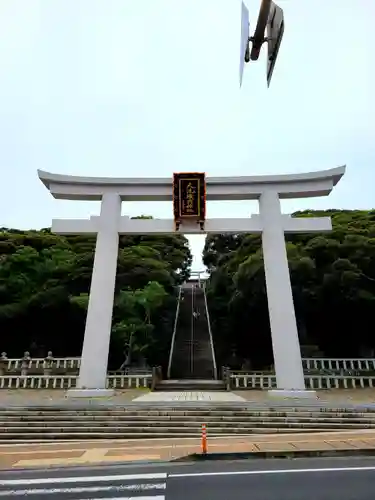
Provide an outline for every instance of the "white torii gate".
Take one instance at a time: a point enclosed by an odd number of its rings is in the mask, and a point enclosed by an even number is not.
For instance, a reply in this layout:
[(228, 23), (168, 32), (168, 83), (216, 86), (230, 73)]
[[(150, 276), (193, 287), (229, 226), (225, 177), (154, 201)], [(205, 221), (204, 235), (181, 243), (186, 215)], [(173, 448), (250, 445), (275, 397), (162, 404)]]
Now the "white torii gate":
[(207, 278), (201, 276), (203, 275), (207, 275), (207, 271), (190, 271), (190, 280), (194, 280), (198, 281), (198, 285), (201, 286), (201, 282), (206, 280)]
[[(345, 165), (330, 170), (298, 174), (243, 177), (208, 177), (206, 181), (206, 200), (259, 200), (259, 215), (238, 219), (215, 218), (206, 220), (203, 232), (197, 224), (182, 222), (180, 232), (186, 234), (219, 233), (261, 233), (274, 361), (277, 383), (277, 393), (304, 397), (313, 395), (315, 391), (306, 391), (299, 342), (285, 242), (284, 233), (323, 232), (332, 230), (331, 218), (295, 218), (281, 213), (280, 199), (327, 196), (345, 173)], [(79, 397), (106, 396), (114, 392), (106, 388), (106, 380), (117, 264), (119, 234), (176, 234), (174, 219), (132, 219), (121, 215), (121, 201), (172, 201), (172, 178), (105, 178), (62, 175), (38, 171), (39, 178), (55, 198), (73, 200), (101, 200), (100, 216), (94, 216), (87, 220), (71, 220), (53, 219), (52, 232), (64, 235), (87, 233), (97, 237), (79, 378), (76, 389), (68, 391), (68, 395)]]

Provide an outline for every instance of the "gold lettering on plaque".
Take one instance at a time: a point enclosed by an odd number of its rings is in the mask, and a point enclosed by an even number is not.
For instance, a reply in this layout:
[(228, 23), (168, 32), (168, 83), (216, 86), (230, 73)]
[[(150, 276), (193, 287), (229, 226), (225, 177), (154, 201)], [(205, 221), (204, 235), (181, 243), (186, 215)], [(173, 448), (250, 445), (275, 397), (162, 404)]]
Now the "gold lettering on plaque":
[(186, 211), (189, 213), (194, 213), (194, 202), (195, 198), (196, 190), (192, 183), (190, 182), (189, 182), (186, 187)]

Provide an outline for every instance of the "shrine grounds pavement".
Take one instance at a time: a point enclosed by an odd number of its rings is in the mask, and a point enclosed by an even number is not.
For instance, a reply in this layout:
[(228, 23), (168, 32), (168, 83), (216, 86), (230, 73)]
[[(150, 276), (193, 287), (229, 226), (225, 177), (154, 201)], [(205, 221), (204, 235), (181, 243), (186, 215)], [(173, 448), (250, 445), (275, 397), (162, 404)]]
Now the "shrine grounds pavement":
[[(88, 407), (97, 405), (120, 406), (129, 406), (143, 403), (133, 401), (137, 398), (148, 393), (148, 389), (133, 389), (116, 391), (114, 396), (106, 398), (93, 398), (89, 400), (84, 400), (80, 398), (66, 398), (66, 391), (62, 390), (30, 389), (7, 390), (0, 389), (0, 407), (16, 406), (20, 407), (35, 406), (52, 406), (56, 405)], [(317, 391), (318, 398), (314, 400), (299, 400), (270, 398), (266, 391), (233, 391), (234, 394), (244, 399), (243, 405), (260, 406), (317, 406), (324, 406), (342, 408), (360, 408), (364, 407), (375, 408), (375, 389), (365, 388), (367, 389), (337, 389)], [(176, 406), (197, 403), (204, 404), (198, 398), (190, 401), (172, 401)], [(148, 401), (147, 405), (151, 406), (154, 404)], [(160, 405), (160, 401), (155, 404)], [(203, 402), (209, 404), (211, 402)]]

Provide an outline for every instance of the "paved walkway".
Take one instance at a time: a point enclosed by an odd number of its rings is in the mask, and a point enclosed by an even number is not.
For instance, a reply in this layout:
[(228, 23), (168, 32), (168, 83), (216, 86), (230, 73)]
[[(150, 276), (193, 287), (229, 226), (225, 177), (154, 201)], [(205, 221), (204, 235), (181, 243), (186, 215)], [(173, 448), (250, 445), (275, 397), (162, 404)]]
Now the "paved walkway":
[(165, 392), (159, 391), (161, 392), (152, 392), (138, 397), (133, 400), (135, 402), (164, 402), (177, 401), (181, 402), (186, 401), (193, 402), (197, 401), (202, 402), (243, 402), (247, 400), (241, 396), (228, 391), (206, 391), (202, 392), (198, 391), (189, 391), (175, 392), (171, 391)]
[[(337, 403), (358, 404), (375, 404), (375, 388), (365, 388), (359, 389), (341, 389), (317, 390), (316, 393), (319, 401), (333, 404)], [(236, 394), (240, 395), (248, 401), (261, 402), (266, 400), (270, 400), (266, 390), (265, 391), (257, 390), (253, 391), (249, 390), (244, 390), (242, 391), (232, 391)]]
[[(154, 401), (156, 404), (159, 400), (149, 398), (158, 398), (158, 392), (152, 393), (146, 389), (116, 390), (114, 396), (103, 398), (93, 398), (90, 400), (79, 398), (66, 398), (66, 391), (57, 389), (53, 390), (45, 389), (41, 390), (35, 389), (19, 389), (10, 390), (0, 389), (0, 406), (8, 406), (13, 405), (17, 406), (34, 405), (69, 404), (94, 404), (96, 403), (112, 405), (125, 405), (132, 402), (149, 402)], [(318, 398), (315, 402), (341, 406), (350, 405), (375, 405), (375, 389), (334, 389), (332, 390), (323, 390), (317, 391)], [(229, 401), (235, 401), (240, 402), (244, 400), (256, 405), (272, 403), (273, 406), (278, 401), (275, 397), (271, 399), (266, 391), (255, 390), (249, 391), (245, 390), (243, 391), (234, 391), (231, 393), (225, 393), (232, 399), (228, 400), (221, 399), (222, 402)], [(200, 401), (217, 401), (219, 400), (208, 399), (204, 395)], [(188, 400), (180, 396), (176, 401), (183, 402)], [(208, 394), (201, 391), (200, 394)], [(168, 393), (170, 398), (172, 393)], [(147, 395), (147, 399), (142, 397)], [(218, 392), (220, 395), (224, 393)]]
[(137, 397), (141, 395), (150, 393), (148, 389), (138, 389), (116, 390), (114, 396), (108, 397), (92, 398), (89, 400), (85, 398), (66, 398), (66, 390), (56, 389), (13, 389), (9, 390), (5, 389), (0, 389), (0, 405), (3, 406), (10, 405), (21, 406), (30, 404), (34, 405), (38, 404), (43, 405), (66, 403), (85, 403), (89, 404), (91, 399), (92, 402), (100, 401), (106, 404), (127, 404)]
[[(72, 442), (19, 445), (0, 445), (0, 469), (37, 467), (88, 465), (153, 460), (172, 460), (192, 454), (201, 452), (201, 446), (200, 439), (191, 438), (176, 440), (171, 439), (98, 441)], [(343, 450), (375, 449), (375, 431), (364, 430), (355, 432), (346, 431), (330, 433), (254, 435), (245, 437), (228, 437), (212, 438), (208, 437), (208, 453), (243, 452), (280, 452), (314, 450), (322, 451)]]

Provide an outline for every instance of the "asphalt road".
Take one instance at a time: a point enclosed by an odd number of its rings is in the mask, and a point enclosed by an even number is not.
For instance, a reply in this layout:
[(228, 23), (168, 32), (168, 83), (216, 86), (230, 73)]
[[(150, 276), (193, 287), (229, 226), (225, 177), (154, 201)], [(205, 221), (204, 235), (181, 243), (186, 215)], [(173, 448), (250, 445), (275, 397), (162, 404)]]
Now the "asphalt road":
[(323, 459), (270, 460), (255, 460), (236, 462), (211, 462), (187, 464), (171, 464), (107, 466), (84, 468), (72, 468), (31, 471), (0, 471), (0, 499), (20, 498), (26, 496), (36, 500), (98, 500), (102, 498), (128, 500), (276, 500), (282, 498), (292, 500), (373, 500), (375, 479), (375, 458)]

